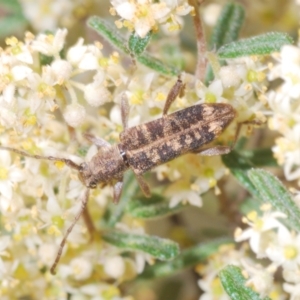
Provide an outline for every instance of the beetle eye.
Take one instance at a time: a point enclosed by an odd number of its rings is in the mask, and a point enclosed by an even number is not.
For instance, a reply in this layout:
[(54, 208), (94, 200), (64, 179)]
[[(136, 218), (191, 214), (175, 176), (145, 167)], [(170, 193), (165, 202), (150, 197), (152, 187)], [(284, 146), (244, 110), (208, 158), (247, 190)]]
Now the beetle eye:
[(81, 163), (79, 166), (79, 172), (81, 172), (85, 169), (86, 165), (86, 163)]
[(97, 183), (93, 182), (92, 182), (89, 184), (89, 188), (94, 189), (97, 187)]

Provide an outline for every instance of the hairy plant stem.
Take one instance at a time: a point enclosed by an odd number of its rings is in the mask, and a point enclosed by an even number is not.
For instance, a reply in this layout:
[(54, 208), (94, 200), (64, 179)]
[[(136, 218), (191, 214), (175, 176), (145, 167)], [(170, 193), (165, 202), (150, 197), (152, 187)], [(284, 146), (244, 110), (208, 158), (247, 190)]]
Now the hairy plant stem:
[(204, 0), (200, 1), (193, 0), (189, 0), (189, 4), (194, 7), (194, 11), (193, 20), (196, 34), (197, 46), (197, 63), (195, 73), (195, 77), (199, 80), (203, 82), (204, 81), (207, 63), (206, 53), (207, 51), (207, 46), (203, 27), (199, 11), (199, 4), (200, 4), (205, 1)]

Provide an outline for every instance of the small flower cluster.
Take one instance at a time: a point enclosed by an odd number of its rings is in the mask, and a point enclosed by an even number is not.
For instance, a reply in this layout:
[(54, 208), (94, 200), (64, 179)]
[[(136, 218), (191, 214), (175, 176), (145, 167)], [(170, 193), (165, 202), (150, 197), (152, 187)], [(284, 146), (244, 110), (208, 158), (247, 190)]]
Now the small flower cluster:
[[(255, 210), (249, 213), (243, 218), (243, 222), (250, 227), (244, 230), (237, 228), (235, 234), (235, 240), (239, 242), (248, 240), (238, 251), (231, 247), (221, 247), (218, 253), (211, 258), (208, 265), (203, 266), (199, 266), (198, 270), (203, 278), (199, 282), (199, 286), (205, 292), (199, 299), (230, 299), (221, 286), (217, 273), (228, 264), (235, 265), (239, 267), (243, 270), (243, 274), (247, 279), (246, 285), (250, 287), (258, 293), (263, 298), (268, 296), (272, 299), (285, 299), (288, 293), (291, 299), (298, 299), (300, 295), (300, 235), (290, 231), (281, 221), (286, 216), (278, 212), (271, 212), (269, 204), (261, 207), (261, 216)], [(248, 253), (248, 244), (257, 257), (256, 261), (251, 258)], [(281, 282), (275, 281), (274, 274), (280, 270), (282, 277)], [(257, 262), (261, 259), (261, 263)]]
[[(51, 163), (17, 155), (0, 150), (0, 210), (1, 214), (0, 281), (0, 296), (2, 300), (29, 296), (41, 300), (46, 294), (49, 299), (66, 299), (68, 293), (83, 297), (102, 297), (106, 299), (121, 299), (120, 292), (116, 285), (105, 283), (114, 281), (120, 283), (133, 277), (143, 270), (146, 257), (138, 253), (126, 258), (118, 248), (104, 244), (99, 240), (89, 243), (89, 234), (83, 224), (76, 225), (69, 237), (56, 277), (49, 274), (49, 270), (56, 256), (59, 244), (65, 232), (80, 209), (84, 188), (74, 173), (62, 163)], [(80, 131), (93, 126), (95, 133), (114, 141), (117, 137), (121, 128), (107, 117), (102, 109), (98, 107), (112, 100), (112, 91), (119, 93), (118, 88), (125, 78), (126, 73), (120, 63), (118, 54), (114, 52), (108, 58), (102, 54), (100, 44), (84, 45), (81, 38), (76, 45), (64, 50), (67, 29), (62, 29), (53, 34), (41, 34), (36, 37), (27, 32), (24, 43), (13, 37), (6, 40), (7, 47), (0, 50), (0, 113), (1, 145), (10, 146), (34, 154), (41, 154), (68, 158), (80, 163), (82, 159), (77, 152), (78, 148), (87, 153), (87, 160), (97, 151), (95, 146), (81, 148), (76, 140), (81, 138)], [(111, 191), (107, 189), (97, 190), (91, 195), (94, 214), (93, 218), (100, 220), (105, 210)], [(144, 231), (139, 224), (135, 230)]]
[(275, 56), (276, 61), (275, 65), (270, 65), (269, 80), (280, 79), (282, 80), (282, 84), (275, 90), (270, 91), (268, 94), (268, 102), (272, 112), (269, 121), (269, 128), (277, 131), (282, 135), (275, 140), (275, 145), (273, 148), (274, 155), (278, 162), (283, 168), (285, 176), (287, 180), (297, 180), (300, 186), (300, 101), (300, 46), (287, 45), (282, 47), (280, 54)]
[(22, 11), (24, 15), (34, 29), (38, 31), (55, 30), (60, 27), (64, 27), (69, 28), (80, 18), (82, 18), (86, 15), (88, 10), (91, 5), (92, 1), (76, 0), (64, 0), (63, 2), (58, 0), (19, 0), (20, 4), (22, 7)]
[[(140, 67), (130, 77), (121, 64), (118, 53), (114, 52), (108, 56), (103, 56), (100, 43), (84, 45), (83, 38), (67, 50), (64, 46), (67, 32), (64, 28), (54, 34), (26, 35), (24, 43), (13, 37), (6, 40), (7, 47), (0, 52), (0, 104), (1, 144), (24, 150), (29, 153), (65, 157), (79, 163), (83, 161), (77, 150), (85, 151), (87, 162), (97, 151), (95, 146), (80, 148), (87, 143), (82, 138), (82, 132), (91, 127), (92, 133), (113, 142), (118, 142), (119, 134), (122, 130), (119, 104), (124, 91), (131, 107), (129, 127), (160, 117), (168, 93), (174, 82)], [(104, 279), (111, 278), (119, 283), (132, 277), (143, 270), (145, 261), (151, 262), (148, 257), (137, 253), (131, 258), (122, 256), (122, 252), (113, 246), (103, 246), (101, 241), (86, 245), (90, 235), (82, 224), (76, 225), (69, 237), (58, 271), (59, 281), (50, 275), (48, 270), (55, 258), (59, 242), (79, 210), (85, 187), (79, 181), (76, 173), (60, 163), (50, 164), (46, 162), (25, 157), (21, 161), (20, 156), (1, 150), (0, 155), (0, 203), (3, 245), (1, 249), (2, 267), (0, 293), (3, 299), (11, 297), (21, 290), (15, 286), (24, 287), (30, 283), (36, 296), (46, 293), (57, 299), (63, 299), (66, 293), (119, 295), (118, 288), (94, 280), (95, 271)], [(202, 194), (213, 186), (218, 194), (217, 182), (226, 172), (219, 157), (201, 157), (191, 154), (154, 169), (159, 180), (168, 179), (172, 182), (165, 192), (171, 198), (170, 207), (185, 201), (200, 207)], [(176, 100), (171, 109), (181, 109), (198, 102), (199, 96), (202, 102), (231, 102), (237, 110), (242, 103), (245, 114), (241, 118), (247, 118), (254, 113), (246, 104), (251, 102), (255, 85), (247, 84), (248, 78), (240, 74), (247, 73), (247, 65), (244, 61), (222, 68), (223, 72), (236, 72), (240, 78), (234, 82), (228, 82), (227, 76), (215, 79), (208, 88), (187, 74), (183, 74), (183, 79), (187, 84), (186, 95)], [(90, 203), (93, 208), (93, 219), (101, 219), (111, 194), (111, 189), (93, 190)], [(233, 127), (222, 140), (234, 139)], [(109, 114), (102, 106), (111, 101)], [(244, 91), (239, 98), (234, 91), (239, 89)], [(72, 283), (85, 282), (79, 288)], [(222, 98), (230, 91), (232, 97)], [(41, 270), (45, 270), (47, 276), (42, 276)]]
[[(116, 85), (116, 71), (121, 68), (118, 62), (118, 54), (114, 53), (109, 57), (104, 57), (101, 52), (101, 44), (84, 46), (81, 38), (78, 43), (67, 51), (65, 60), (60, 56), (64, 46), (67, 29), (57, 31), (55, 35), (49, 34), (41, 34), (36, 37), (28, 33), (24, 44), (13, 37), (6, 40), (8, 47), (1, 51), (0, 63), (1, 67), (0, 89), (1, 94), (1, 125), (7, 128), (13, 128), (18, 131), (31, 130), (33, 125), (45, 123), (45, 113), (54, 112), (60, 108), (66, 122), (73, 127), (77, 127), (85, 121), (86, 111), (83, 105), (78, 103), (83, 97), (89, 105), (97, 107), (111, 100), (111, 95), (108, 89), (109, 84)], [(96, 71), (92, 78), (88, 78), (88, 82), (79, 82), (80, 75), (89, 71)], [(43, 66), (43, 58), (47, 62)]]
[(183, 16), (193, 12), (193, 7), (188, 4), (188, 1), (184, 0), (173, 1), (173, 0), (154, 1), (150, 0), (111, 0), (112, 7), (109, 12), (113, 15), (117, 14), (122, 18), (115, 22), (118, 28), (125, 27), (132, 31), (134, 30), (141, 38), (145, 37), (149, 31), (155, 31), (158, 29), (158, 25), (163, 25), (167, 32), (177, 32), (181, 29), (183, 22), (181, 16)]
[(277, 212), (271, 212), (269, 205), (262, 206), (262, 215), (260, 216), (255, 212), (250, 212), (244, 220), (244, 222), (250, 227), (244, 230), (236, 229), (235, 238), (237, 242), (248, 240), (251, 250), (255, 253), (257, 258), (260, 259), (268, 258), (272, 263), (268, 266), (261, 266), (262, 271), (265, 275), (269, 274), (269, 280), (267, 281), (262, 278), (256, 282), (252, 280), (251, 283), (255, 290), (259, 292), (261, 295), (265, 295), (271, 292), (270, 290), (275, 272), (280, 268), (282, 268), (283, 290), (290, 295), (290, 299), (298, 299), (300, 295), (300, 235), (291, 231), (285, 226), (281, 220), (284, 220), (285, 216), (284, 214)]
[[(97, 151), (96, 146), (88, 146), (82, 137), (83, 132), (88, 131), (113, 143), (118, 142), (122, 127), (120, 107), (121, 97), (125, 95), (130, 105), (129, 127), (160, 117), (168, 94), (175, 80), (171, 80), (142, 67), (138, 66), (133, 74), (123, 67), (118, 53), (114, 52), (107, 56), (102, 53), (102, 45), (98, 43), (85, 45), (82, 38), (71, 48), (65, 48), (66, 28), (51, 34), (40, 34), (35, 36), (27, 32), (24, 43), (14, 37), (6, 39), (7, 47), (0, 50), (0, 115), (1, 145), (10, 146), (35, 154), (67, 158), (79, 163), (84, 161), (80, 154), (84, 152), (88, 162)], [(80, 207), (85, 188), (80, 182), (76, 174), (62, 163), (50, 163), (25, 157), (21, 159), (18, 155), (0, 150), (0, 209), (1, 213), (0, 288), (1, 300), (26, 296), (23, 291), (30, 291), (32, 298), (40, 298), (44, 295), (49, 295), (49, 299), (65, 299), (67, 294), (95, 298), (100, 295), (107, 299), (122, 299), (117, 285), (135, 276), (142, 271), (146, 262), (152, 262), (148, 256), (136, 253), (126, 257), (118, 248), (105, 244), (100, 240), (88, 244), (89, 234), (79, 221), (70, 235), (59, 266), (57, 278), (49, 275), (49, 269), (55, 258), (57, 249), (64, 233), (73, 221)], [(171, 109), (180, 109), (198, 103), (212, 103), (223, 102), (230, 103), (238, 112), (237, 122), (262, 118), (264, 112), (265, 68), (255, 57), (228, 62), (227, 66), (222, 67), (211, 84), (207, 87), (191, 75), (183, 74), (182, 78), (186, 85), (185, 95), (175, 101)], [(154, 170), (159, 180), (170, 180), (170, 184), (164, 193), (170, 197), (170, 206), (174, 207), (181, 202), (188, 202), (193, 205), (201, 206), (201, 194), (213, 187), (218, 194), (217, 181), (227, 172), (219, 157), (200, 157), (194, 154), (189, 154)], [(122, 25), (134, 30), (142, 37), (159, 24), (179, 28), (179, 16), (192, 12), (192, 8), (184, 1), (167, 1), (153, 3), (149, 1), (112, 1), (113, 11), (122, 17)], [(112, 191), (108, 188), (93, 191), (89, 205), (93, 220), (100, 220), (104, 215)], [(125, 232), (143, 232), (142, 226), (132, 226), (133, 220), (129, 217), (117, 227)], [(236, 123), (232, 125), (217, 142), (226, 144), (235, 137)], [(258, 101), (254, 94), (262, 95)], [(106, 283), (114, 281), (114, 285)]]

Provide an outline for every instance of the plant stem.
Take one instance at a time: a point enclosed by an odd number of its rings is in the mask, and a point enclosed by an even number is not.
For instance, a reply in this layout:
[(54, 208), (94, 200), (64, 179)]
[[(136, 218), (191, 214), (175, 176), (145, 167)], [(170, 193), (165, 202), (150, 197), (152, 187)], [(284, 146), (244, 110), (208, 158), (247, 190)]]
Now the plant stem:
[(194, 7), (194, 14), (193, 18), (196, 35), (197, 45), (197, 64), (195, 72), (195, 77), (201, 81), (203, 82), (204, 80), (207, 63), (206, 55), (207, 49), (207, 48), (204, 31), (200, 16), (199, 9), (199, 5), (204, 1), (189, 0), (189, 4)]

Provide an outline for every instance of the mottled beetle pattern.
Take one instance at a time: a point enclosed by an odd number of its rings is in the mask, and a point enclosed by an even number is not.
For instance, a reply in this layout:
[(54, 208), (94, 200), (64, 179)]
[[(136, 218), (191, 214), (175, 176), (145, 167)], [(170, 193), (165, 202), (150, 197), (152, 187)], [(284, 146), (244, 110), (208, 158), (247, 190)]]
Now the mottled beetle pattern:
[(99, 185), (103, 186), (109, 184), (113, 185), (115, 204), (119, 201), (121, 195), (123, 183), (123, 175), (126, 170), (131, 169), (135, 175), (142, 190), (146, 196), (150, 196), (150, 190), (147, 184), (143, 179), (142, 174), (151, 169), (187, 153), (198, 153), (202, 155), (217, 155), (229, 153), (232, 147), (226, 146), (217, 146), (206, 148), (202, 147), (218, 137), (232, 121), (237, 114), (231, 105), (225, 103), (199, 104), (168, 114), (168, 110), (176, 98), (184, 90), (184, 85), (179, 78), (169, 93), (163, 111), (163, 117), (147, 123), (128, 128), (128, 122), (129, 106), (126, 97), (122, 97), (121, 107), (122, 121), (125, 130), (120, 134), (120, 144), (112, 145), (103, 139), (86, 134), (86, 138), (98, 147), (98, 151), (90, 161), (79, 165), (68, 159), (49, 156), (32, 155), (12, 147), (0, 146), (0, 149), (12, 151), (22, 156), (55, 161), (62, 161), (72, 168), (78, 170), (78, 175), (83, 184), (87, 187), (80, 210), (71, 225), (67, 230), (61, 243), (54, 263), (50, 270), (54, 274), (68, 236), (78, 220), (85, 210), (88, 201), (90, 189), (94, 189)]
[(176, 112), (169, 115), (165, 115), (161, 118), (154, 121), (130, 128), (121, 133), (119, 147), (125, 152), (128, 165), (136, 174), (142, 174), (156, 166), (160, 165), (189, 152), (196, 152), (201, 151), (201, 147), (215, 139), (226, 127), (231, 122), (235, 115), (233, 108), (227, 104), (199, 104)]

